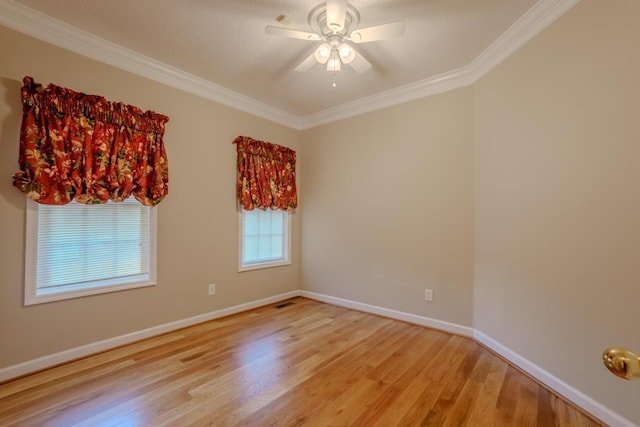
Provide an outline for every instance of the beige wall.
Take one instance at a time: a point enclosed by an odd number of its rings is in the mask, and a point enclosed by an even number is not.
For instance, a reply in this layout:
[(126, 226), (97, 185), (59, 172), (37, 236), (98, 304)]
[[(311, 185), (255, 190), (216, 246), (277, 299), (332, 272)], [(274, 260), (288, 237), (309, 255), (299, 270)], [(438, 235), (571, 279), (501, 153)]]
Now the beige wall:
[(610, 345), (624, 345), (640, 353), (640, 120), (640, 24), (640, 3), (636, 0), (585, 0), (475, 85), (475, 327), (566, 382), (640, 425), (640, 382), (624, 382), (609, 374), (601, 363), (601, 352)]
[[(625, 345), (640, 352), (637, 305), (640, 300), (640, 84), (640, 58), (638, 54), (640, 3), (635, 0), (585, 0), (473, 86), (302, 132), (305, 161), (302, 272), (304, 289), (467, 325), (473, 321), (476, 328), (562, 380), (636, 423), (640, 423), (638, 382), (625, 382), (610, 375), (602, 365), (601, 352), (610, 345)], [(435, 288), (435, 302), (424, 303), (423, 288)], [(470, 306), (472, 291), (476, 302)]]
[[(469, 326), (472, 321), (473, 219), (472, 170), (472, 89), (465, 88), (305, 131), (303, 137), (305, 172), (302, 191), (305, 196), (304, 208), (302, 260), (304, 289)], [(424, 288), (434, 288), (434, 302), (425, 302)]]
[[(300, 133), (82, 57), (0, 27), (0, 137), (0, 305), (0, 368), (100, 340), (300, 288), (299, 214), (293, 215), (293, 262), (290, 266), (237, 273), (238, 236), (235, 197), (235, 146), (231, 143), (236, 135), (243, 134), (289, 146), (299, 151)], [(21, 112), (20, 96), (21, 78), (29, 74), (42, 84), (51, 82), (80, 91), (102, 95), (111, 100), (129, 103), (170, 116), (165, 138), (170, 168), (170, 195), (159, 205), (158, 252), (158, 283), (156, 287), (132, 290), (27, 307), (23, 306), (24, 243), (26, 198), (11, 185), (11, 175), (16, 172)], [(217, 283), (217, 294), (209, 298), (206, 287), (209, 282)]]
[[(605, 347), (616, 344), (640, 351), (636, 303), (640, 300), (640, 113), (639, 2), (635, 0), (584, 0), (473, 86), (298, 133), (92, 61), (0, 28), (4, 61), (0, 62), (0, 169), (4, 178), (0, 183), (0, 367), (113, 336), (302, 287), (313, 291), (475, 327), (560, 379), (640, 425), (640, 383), (618, 380), (604, 370), (599, 357)], [(19, 80), (29, 73), (42, 83), (51, 82), (149, 108), (171, 116), (166, 136), (171, 172), (171, 193), (159, 208), (159, 283), (156, 287), (23, 308), (24, 197), (10, 185), (9, 176), (15, 172), (20, 115)], [(237, 274), (237, 221), (234, 202), (234, 152), (230, 140), (242, 133), (291, 146), (297, 150), (305, 171), (300, 187), (305, 218), (299, 231), (300, 212), (294, 220), (294, 264), (289, 267)], [(206, 297), (205, 283), (218, 282), (218, 296)], [(422, 296), (426, 286), (435, 289), (435, 302), (426, 304)], [(205, 179), (207, 187), (193, 183)]]

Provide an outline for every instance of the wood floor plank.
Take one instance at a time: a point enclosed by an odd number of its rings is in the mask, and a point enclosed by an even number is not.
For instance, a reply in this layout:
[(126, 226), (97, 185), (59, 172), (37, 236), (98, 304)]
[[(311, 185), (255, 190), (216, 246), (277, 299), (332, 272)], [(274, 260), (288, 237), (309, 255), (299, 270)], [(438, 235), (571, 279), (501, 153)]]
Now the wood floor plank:
[(295, 297), (292, 304), (279, 308), (274, 304), (168, 333), (17, 379), (0, 385), (0, 425), (5, 426), (305, 426), (401, 426), (427, 425), (450, 426), (596, 426), (600, 424), (472, 340), (406, 323)]
[[(389, 420), (399, 420), (406, 413), (406, 409), (403, 404), (405, 400), (399, 401), (402, 393), (409, 389), (412, 382), (424, 371), (428, 361), (434, 360), (441, 347), (447, 342), (450, 337), (448, 334), (426, 329), (414, 340), (411, 353), (415, 356), (413, 363), (409, 360), (399, 363), (400, 366), (406, 364), (407, 368), (400, 377), (390, 383), (388, 389), (376, 396), (376, 399), (367, 412), (359, 417), (354, 424), (360, 426), (370, 426), (382, 421)], [(384, 382), (388, 378), (381, 378)], [(420, 352), (414, 351), (420, 348)]]
[(516, 425), (525, 426), (533, 426), (537, 425), (538, 408), (537, 399), (540, 385), (530, 380), (516, 371), (518, 375), (516, 379), (517, 386), (516, 391), (518, 397), (515, 414), (514, 421)]
[[(357, 322), (363, 319), (364, 314), (356, 312), (340, 311), (333, 319), (342, 319), (342, 322), (335, 322), (333, 328), (328, 327), (316, 333), (326, 335), (328, 333), (330, 348), (317, 336), (315, 340), (313, 335), (305, 334), (304, 338), (308, 340), (310, 345), (304, 348), (316, 346), (318, 351), (317, 362), (313, 370), (309, 370), (309, 366), (305, 367), (307, 375), (301, 376), (295, 376), (296, 380), (307, 379), (320, 366), (328, 364), (331, 360), (349, 349), (353, 345), (352, 341), (356, 341), (373, 333), (358, 326)], [(222, 377), (213, 384), (191, 390), (190, 394), (194, 396), (194, 402), (188, 405), (189, 417), (198, 419), (198, 423), (204, 422), (211, 417), (211, 406), (221, 398), (236, 405), (254, 397), (246, 388), (237, 388), (238, 383), (242, 383), (242, 379), (236, 380), (230, 377), (230, 382), (237, 386), (232, 388), (228, 387), (218, 388), (226, 381)], [(288, 363), (277, 365), (286, 368), (278, 375), (281, 383), (296, 370), (295, 364)], [(292, 387), (288, 386), (283, 392), (271, 393), (268, 389), (263, 392), (261, 401), (265, 402), (265, 398), (270, 395), (271, 399), (267, 404), (277, 405), (273, 401), (285, 393), (289, 392)], [(159, 418), (162, 423), (170, 424), (183, 415), (178, 412)], [(261, 378), (266, 375), (265, 370), (256, 370), (257, 375)], [(224, 416), (218, 415), (215, 423), (221, 423)], [(240, 391), (234, 396), (227, 396), (232, 391)], [(260, 414), (250, 414), (254, 417), (261, 417)], [(395, 326), (390, 322), (386, 322), (391, 326)], [(291, 335), (296, 338), (298, 333)], [(225, 413), (222, 409), (218, 414)], [(234, 417), (239, 416), (236, 411)], [(299, 339), (293, 343), (299, 343)]]
[(472, 411), (468, 418), (469, 425), (480, 426), (492, 426), (497, 424), (496, 415), (496, 409), (501, 387), (505, 376), (508, 365), (505, 361), (496, 357), (490, 357), (493, 355), (487, 355), (490, 360), (490, 366)]
[[(400, 420), (401, 425), (438, 425), (445, 422), (441, 417), (442, 413), (435, 405), (442, 393), (447, 392), (447, 388), (456, 383), (457, 374), (464, 361), (475, 349), (466, 338), (452, 336), (440, 350), (436, 356), (418, 376), (410, 385), (400, 398), (405, 407), (404, 414)], [(386, 418), (381, 425), (389, 425), (397, 420)]]
[[(323, 407), (335, 401), (341, 393), (345, 386), (356, 381), (367, 371), (366, 358), (368, 352), (382, 339), (375, 332), (385, 326), (391, 329), (396, 329), (393, 321), (381, 319), (369, 319), (368, 325), (378, 323), (365, 335), (359, 336), (354, 334), (352, 337), (344, 336), (349, 347), (334, 354), (329, 351), (323, 365), (316, 370), (315, 374), (291, 390), (269, 405), (242, 421), (240, 425), (261, 425), (261, 423), (279, 425), (294, 425), (306, 422)], [(303, 401), (306, 405), (299, 405)], [(363, 331), (368, 329), (359, 329)]]
[[(467, 378), (462, 380), (463, 384), (461, 390), (454, 395), (452, 404), (444, 414), (446, 419), (445, 426), (458, 426), (466, 423), (470, 423), (472, 419), (471, 415), (479, 400), (483, 394), (483, 386), (488, 376), (493, 356), (481, 350), (476, 362)], [(483, 422), (482, 419), (477, 421)]]

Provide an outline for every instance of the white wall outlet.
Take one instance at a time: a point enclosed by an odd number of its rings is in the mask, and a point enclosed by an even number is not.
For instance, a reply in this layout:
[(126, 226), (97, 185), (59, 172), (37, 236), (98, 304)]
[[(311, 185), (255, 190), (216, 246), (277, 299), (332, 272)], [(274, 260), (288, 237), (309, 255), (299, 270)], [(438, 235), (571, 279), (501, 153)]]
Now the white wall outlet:
[(216, 291), (216, 285), (213, 283), (212, 283), (208, 285), (208, 295), (215, 295)]
[(433, 301), (433, 290), (431, 289), (425, 289), (425, 300), (430, 302)]

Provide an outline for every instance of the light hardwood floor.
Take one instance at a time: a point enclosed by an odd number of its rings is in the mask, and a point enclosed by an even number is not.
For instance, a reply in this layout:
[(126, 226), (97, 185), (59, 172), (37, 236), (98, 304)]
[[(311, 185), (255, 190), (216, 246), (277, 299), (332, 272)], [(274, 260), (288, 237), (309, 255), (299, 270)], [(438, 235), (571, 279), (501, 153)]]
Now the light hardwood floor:
[(593, 426), (597, 423), (470, 339), (301, 298), (294, 298), (293, 304), (278, 308), (272, 305), (176, 331), (73, 362), (0, 385), (0, 426), (7, 426), (228, 426), (337, 426), (341, 425), (382, 426), (444, 425), (451, 426)]

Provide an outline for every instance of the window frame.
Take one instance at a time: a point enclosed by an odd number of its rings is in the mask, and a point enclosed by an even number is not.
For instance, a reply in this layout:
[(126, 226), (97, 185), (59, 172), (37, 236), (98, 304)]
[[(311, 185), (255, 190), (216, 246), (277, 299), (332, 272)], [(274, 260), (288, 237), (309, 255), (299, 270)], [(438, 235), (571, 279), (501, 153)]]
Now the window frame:
[(268, 268), (284, 266), (291, 264), (291, 242), (292, 212), (290, 211), (281, 211), (286, 215), (283, 226), (283, 251), (284, 255), (282, 259), (246, 264), (243, 263), (243, 216), (244, 212), (250, 212), (240, 207), (238, 214), (239, 220), (238, 234), (239, 238), (238, 267), (238, 272), (242, 272)]
[(67, 285), (68, 290), (56, 292), (45, 292), (39, 295), (37, 287), (38, 237), (39, 203), (27, 198), (26, 220), (25, 257), (24, 298), (24, 305), (27, 306), (88, 296), (121, 291), (131, 289), (153, 286), (157, 285), (157, 207), (149, 208), (149, 275), (148, 279), (136, 280), (126, 283), (121, 280), (107, 279), (96, 281), (83, 287), (77, 286), (78, 290), (72, 285)]

